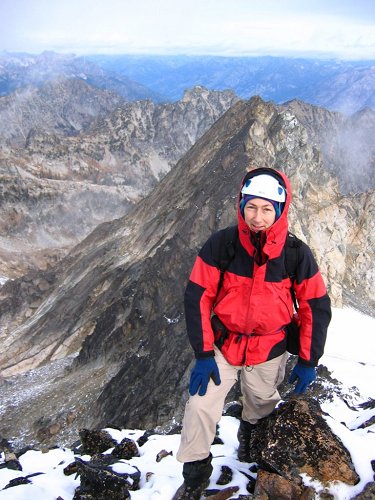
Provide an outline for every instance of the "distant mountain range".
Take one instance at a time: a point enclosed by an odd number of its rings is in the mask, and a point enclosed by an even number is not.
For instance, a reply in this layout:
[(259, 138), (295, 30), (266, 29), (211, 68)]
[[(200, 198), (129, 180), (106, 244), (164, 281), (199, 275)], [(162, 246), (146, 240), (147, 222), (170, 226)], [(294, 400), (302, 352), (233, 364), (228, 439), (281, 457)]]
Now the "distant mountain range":
[(194, 56), (94, 56), (89, 59), (104, 69), (139, 82), (155, 92), (173, 100), (180, 99), (185, 89), (199, 84), (209, 89), (232, 89), (239, 97), (247, 99), (254, 95), (259, 95), (264, 99), (280, 103), (293, 99), (299, 99), (312, 104), (349, 114), (365, 107), (375, 107), (375, 61), (344, 61), (275, 57), (228, 57)]
[(83, 57), (77, 57), (73, 55), (59, 54), (52, 52), (44, 52), (40, 55), (0, 53), (0, 97), (9, 94), (20, 88), (31, 86), (40, 86), (49, 81), (59, 78), (78, 79), (100, 89), (114, 91), (126, 100), (130, 101), (142, 99), (163, 100), (156, 93), (140, 84), (126, 77), (103, 68)]
[(375, 108), (375, 61), (347, 61), (273, 57), (161, 56), (123, 55), (95, 55), (82, 57), (45, 52), (39, 55), (0, 53), (0, 96), (4, 96), (22, 87), (40, 85), (47, 81), (59, 77), (80, 79), (97, 88), (114, 91), (127, 101), (150, 99), (156, 102), (176, 101), (181, 99), (185, 90), (199, 85), (211, 90), (231, 89), (238, 97), (246, 99), (256, 95), (279, 104), (294, 99), (302, 100), (308, 103), (346, 114), (351, 114), (366, 107)]

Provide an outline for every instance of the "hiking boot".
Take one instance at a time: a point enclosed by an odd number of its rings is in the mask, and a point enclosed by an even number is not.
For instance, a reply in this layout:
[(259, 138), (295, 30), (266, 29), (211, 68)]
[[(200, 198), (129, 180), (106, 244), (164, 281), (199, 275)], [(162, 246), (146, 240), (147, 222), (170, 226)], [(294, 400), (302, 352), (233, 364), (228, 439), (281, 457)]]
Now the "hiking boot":
[(185, 462), (183, 466), (183, 473), (184, 483), (179, 487), (172, 500), (200, 500), (202, 493), (209, 483), (209, 479), (211, 475), (213, 468), (211, 464), (212, 458), (211, 452), (206, 459), (190, 462)]
[(251, 439), (253, 432), (256, 427), (256, 424), (252, 424), (246, 421), (241, 420), (237, 435), (237, 438), (239, 442), (238, 451), (238, 459), (242, 462), (251, 462), (250, 449), (251, 451)]
[(197, 486), (189, 486), (184, 482), (178, 489), (172, 499), (173, 500), (200, 500), (203, 492), (209, 484), (209, 479)]

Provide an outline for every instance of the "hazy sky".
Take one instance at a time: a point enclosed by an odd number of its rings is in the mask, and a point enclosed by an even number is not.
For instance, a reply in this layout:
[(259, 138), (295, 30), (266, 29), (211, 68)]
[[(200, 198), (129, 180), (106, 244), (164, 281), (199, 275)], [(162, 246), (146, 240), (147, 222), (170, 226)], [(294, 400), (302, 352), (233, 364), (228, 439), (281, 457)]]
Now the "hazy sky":
[(0, 51), (22, 51), (34, 53), (50, 50), (80, 54), (89, 53), (139, 53), (241, 55), (292, 55), (332, 57), (347, 59), (375, 59), (375, 0), (47, 0), (0, 0)]

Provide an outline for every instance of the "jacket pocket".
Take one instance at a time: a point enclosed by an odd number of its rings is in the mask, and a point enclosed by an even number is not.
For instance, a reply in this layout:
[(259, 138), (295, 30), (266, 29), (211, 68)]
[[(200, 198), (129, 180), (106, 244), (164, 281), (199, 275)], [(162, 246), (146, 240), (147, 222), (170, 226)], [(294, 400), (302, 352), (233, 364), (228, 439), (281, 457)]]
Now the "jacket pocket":
[(221, 350), (223, 354), (226, 359), (231, 365), (238, 366), (242, 366), (245, 362), (247, 345), (249, 337), (248, 335), (243, 335), (229, 332)]

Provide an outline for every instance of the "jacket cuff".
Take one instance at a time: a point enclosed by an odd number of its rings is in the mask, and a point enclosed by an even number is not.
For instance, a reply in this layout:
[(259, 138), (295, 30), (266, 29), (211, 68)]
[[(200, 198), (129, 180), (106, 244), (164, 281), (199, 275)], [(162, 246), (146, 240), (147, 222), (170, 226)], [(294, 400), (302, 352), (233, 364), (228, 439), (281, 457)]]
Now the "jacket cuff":
[(298, 363), (307, 366), (312, 367), (316, 367), (318, 364), (318, 362), (310, 361), (304, 359), (299, 356), (298, 359)]
[(201, 359), (205, 358), (214, 357), (215, 355), (213, 349), (212, 351), (202, 352), (195, 352), (195, 358), (197, 359)]

